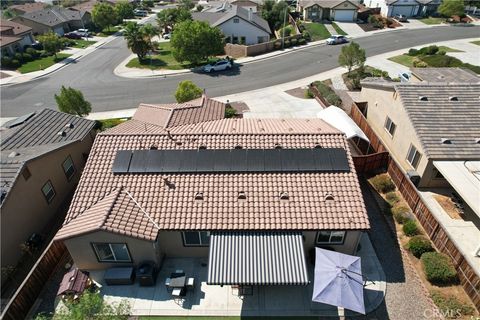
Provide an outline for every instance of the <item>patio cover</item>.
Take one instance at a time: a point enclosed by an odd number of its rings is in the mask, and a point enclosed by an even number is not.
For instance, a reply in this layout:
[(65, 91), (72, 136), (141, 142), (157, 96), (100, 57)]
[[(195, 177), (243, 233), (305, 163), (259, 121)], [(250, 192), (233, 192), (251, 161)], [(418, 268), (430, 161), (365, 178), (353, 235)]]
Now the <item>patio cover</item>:
[(370, 142), (368, 138), (357, 124), (341, 109), (335, 106), (330, 106), (317, 113), (317, 117), (323, 120), (337, 129), (345, 133), (348, 139), (356, 137), (360, 138), (368, 142)]
[(274, 232), (240, 231), (238, 232), (220, 232), (212, 233), (210, 237), (210, 246), (207, 285), (308, 285), (308, 278), (301, 232)]
[(480, 217), (480, 161), (433, 161), (434, 165), (443, 176), (474, 212)]

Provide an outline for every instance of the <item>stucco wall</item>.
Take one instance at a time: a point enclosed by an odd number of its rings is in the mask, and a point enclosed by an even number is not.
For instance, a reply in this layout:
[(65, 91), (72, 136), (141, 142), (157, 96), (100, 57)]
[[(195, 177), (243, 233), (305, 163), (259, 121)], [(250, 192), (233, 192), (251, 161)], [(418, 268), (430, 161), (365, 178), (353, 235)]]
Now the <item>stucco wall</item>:
[[(268, 33), (254, 26), (249, 22), (238, 17), (235, 17), (218, 26), (221, 30), (225, 37), (238, 37), (239, 44), (241, 37), (245, 37), (247, 46), (248, 45), (260, 43), (258, 41), (258, 37), (264, 37), (264, 42), (271, 40)], [(236, 18), (240, 19), (238, 23), (233, 22)]]
[[(162, 256), (161, 251), (155, 242), (146, 241), (106, 232), (100, 231), (83, 235), (70, 239), (65, 240), (64, 242), (77, 267), (84, 270), (106, 269), (112, 267), (136, 265), (144, 261), (153, 261), (159, 265), (160, 265)], [(92, 246), (93, 242), (104, 243), (126, 243), (132, 260), (132, 263), (117, 263), (99, 262)]]
[[(81, 142), (77, 142), (31, 161), (26, 164), (31, 174), (27, 181), (21, 173), (1, 207), (1, 266), (16, 264), (21, 255), (20, 244), (24, 243), (33, 233), (40, 233), (57, 213), (62, 204), (75, 188), (80, 177), (81, 171), (85, 164), (83, 153), (89, 153), (93, 141), (93, 136), (88, 136)], [(62, 168), (63, 163), (69, 154), (71, 156), (76, 170), (74, 175), (69, 182)], [(40, 188), (49, 180), (52, 184), (56, 194), (51, 203), (47, 202)]]

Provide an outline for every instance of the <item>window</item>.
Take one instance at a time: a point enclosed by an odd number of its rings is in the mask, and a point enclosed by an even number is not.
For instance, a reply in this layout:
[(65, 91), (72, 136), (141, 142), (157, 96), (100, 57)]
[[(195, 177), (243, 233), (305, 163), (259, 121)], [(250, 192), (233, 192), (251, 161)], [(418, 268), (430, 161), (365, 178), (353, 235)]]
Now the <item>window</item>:
[(233, 21), (233, 23), (239, 23), (239, 18), (234, 18)]
[(258, 36), (257, 39), (257, 43), (262, 43), (266, 42), (264, 37), (262, 36)]
[(395, 124), (387, 115), (384, 126), (387, 131), (393, 137), (395, 132), (396, 126)]
[(319, 231), (317, 234), (317, 244), (343, 244), (345, 237), (346, 232), (344, 231)]
[(186, 246), (209, 246), (210, 232), (204, 231), (199, 231), (201, 232), (194, 231), (196, 232), (183, 232), (183, 238), (185, 247)]
[(240, 44), (245, 45), (246, 43), (246, 37), (245, 36), (241, 36), (240, 39)]
[(42, 188), (42, 192), (46, 199), (48, 203), (51, 203), (53, 199), (55, 196), (55, 191), (51, 182), (49, 181), (47, 181)]
[(232, 43), (234, 44), (238, 44), (238, 37), (237, 36), (233, 36), (232, 39)]
[(62, 164), (63, 170), (66, 176), (69, 182), (75, 173), (75, 168), (71, 156), (68, 156), (64, 162)]
[(131, 262), (131, 257), (127, 245), (124, 243), (92, 243), (95, 253), (99, 262)]
[(412, 167), (416, 169), (420, 160), (421, 156), (421, 155), (413, 145), (410, 145), (409, 152), (408, 150), (407, 160), (412, 166)]

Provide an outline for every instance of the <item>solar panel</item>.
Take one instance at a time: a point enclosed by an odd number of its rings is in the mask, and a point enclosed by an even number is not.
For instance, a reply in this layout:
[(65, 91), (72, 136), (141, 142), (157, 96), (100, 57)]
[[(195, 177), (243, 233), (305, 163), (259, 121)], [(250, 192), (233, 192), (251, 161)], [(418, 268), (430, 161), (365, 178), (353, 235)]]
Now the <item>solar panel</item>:
[(118, 151), (112, 169), (113, 173), (178, 173), (247, 172), (324, 172), (349, 171), (350, 169), (346, 151), (341, 148), (324, 148), (320, 149), (247, 149), (197, 150), (136, 150), (132, 151), (124, 150)]
[(252, 172), (260, 172), (264, 171), (265, 166), (264, 163), (264, 150), (260, 149), (249, 149), (251, 150), (247, 150), (247, 170), (245, 171)]
[(128, 173), (129, 171), (129, 167), (132, 155), (132, 151), (128, 150), (121, 150), (117, 151), (116, 156), (114, 160), (112, 168), (112, 172), (117, 173)]
[(147, 157), (149, 150), (137, 150), (133, 152), (130, 164), (129, 171), (129, 172), (136, 173), (143, 173), (146, 171), (147, 163)]

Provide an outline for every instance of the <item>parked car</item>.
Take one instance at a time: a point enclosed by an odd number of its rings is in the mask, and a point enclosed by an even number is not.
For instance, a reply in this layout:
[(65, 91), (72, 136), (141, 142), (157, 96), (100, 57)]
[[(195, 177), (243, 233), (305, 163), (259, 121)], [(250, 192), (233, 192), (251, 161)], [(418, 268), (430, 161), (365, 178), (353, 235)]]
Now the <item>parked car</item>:
[(348, 43), (348, 39), (345, 36), (341, 35), (333, 35), (327, 39), (326, 42), (329, 45), (333, 45), (345, 43)]
[(64, 34), (64, 38), (65, 37), (69, 39), (80, 39), (83, 37), (80, 34), (74, 31), (73, 32), (69, 32)]
[(396, 14), (394, 17), (394, 19), (400, 22), (407, 22), (407, 20), (408, 20), (406, 16), (401, 14)]
[(36, 42), (32, 43), (31, 47), (34, 49), (39, 50), (43, 50), (43, 45), (38, 41), (34, 41)]
[(142, 17), (146, 17), (148, 15), (148, 11), (147, 10), (135, 9), (134, 11), (134, 15), (137, 16)]
[(164, 38), (162, 39), (171, 39), (171, 33), (164, 33), (162, 37)]
[(83, 37), (89, 37), (90, 35), (89, 30), (87, 29), (79, 29), (75, 31), (74, 32), (82, 36)]
[(203, 67), (203, 70), (208, 73), (210, 73), (214, 71), (220, 71), (227, 70), (232, 68), (232, 64), (229, 60), (223, 59), (219, 60), (217, 62), (213, 64), (209, 64)]

